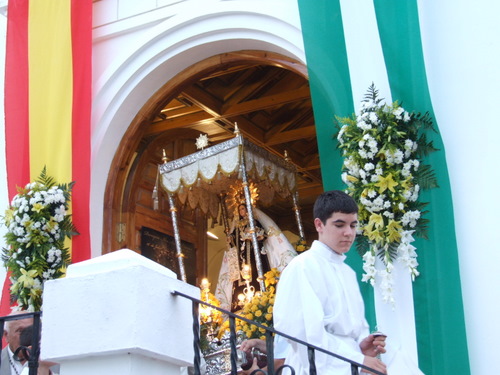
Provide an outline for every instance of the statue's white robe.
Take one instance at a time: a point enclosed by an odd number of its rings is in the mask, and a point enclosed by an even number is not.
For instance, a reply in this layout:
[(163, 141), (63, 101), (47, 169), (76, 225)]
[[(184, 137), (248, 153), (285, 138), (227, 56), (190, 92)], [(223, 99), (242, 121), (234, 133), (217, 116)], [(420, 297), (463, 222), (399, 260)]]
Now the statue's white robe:
[[(295, 250), (283, 233), (279, 230), (277, 224), (267, 215), (260, 210), (255, 207), (253, 211), (255, 220), (260, 222), (267, 236), (262, 249), (266, 252), (271, 269), (276, 268), (281, 272), (287, 265), (297, 254)], [(218, 283), (215, 291), (215, 295), (224, 309), (229, 310), (231, 306), (233, 282), (239, 279), (239, 270), (237, 254), (237, 249), (233, 247), (225, 251), (220, 269)]]

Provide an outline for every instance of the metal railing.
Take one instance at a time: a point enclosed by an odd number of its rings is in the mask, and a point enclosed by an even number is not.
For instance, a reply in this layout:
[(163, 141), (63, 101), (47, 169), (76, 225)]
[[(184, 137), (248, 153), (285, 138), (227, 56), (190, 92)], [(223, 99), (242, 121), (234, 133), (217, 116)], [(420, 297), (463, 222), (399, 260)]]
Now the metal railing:
[[(37, 375), (38, 363), (40, 352), (41, 312), (28, 312), (21, 314), (16, 315), (4, 316), (0, 317), (0, 337), (3, 337), (5, 323), (8, 321), (21, 320), (29, 318), (33, 318), (33, 325), (31, 343), (31, 348), (25, 347), (20, 347), (15, 349), (15, 354), (21, 352), (23, 356), (27, 359), (29, 370), (29, 375)], [(0, 357), (0, 366), (1, 364), (1, 355)]]
[[(294, 375), (295, 371), (292, 367), (285, 365), (278, 368), (275, 373), (274, 361), (273, 334), (277, 334), (285, 338), (303, 345), (307, 347), (309, 364), (310, 368), (309, 375), (316, 375), (315, 355), (316, 351), (329, 355), (350, 364), (352, 375), (359, 375), (359, 367), (367, 370), (376, 375), (385, 375), (379, 371), (344, 357), (281, 332), (274, 329), (260, 324), (254, 321), (238, 315), (178, 291), (173, 291), (172, 295), (181, 296), (192, 301), (193, 327), (194, 371), (195, 375), (201, 375), (200, 364), (201, 360), (200, 353), (200, 348), (199, 303), (223, 313), (227, 315), (229, 320), (230, 338), (230, 349), (231, 375), (237, 375), (238, 371), (237, 362), (237, 352), (236, 343), (237, 337), (235, 327), (235, 319), (239, 319), (257, 327), (265, 330), (267, 355), (268, 359), (267, 370), (267, 374), (275, 374), (279, 373), (285, 368), (289, 368)], [(266, 373), (264, 370), (255, 370), (252, 374), (259, 372)]]

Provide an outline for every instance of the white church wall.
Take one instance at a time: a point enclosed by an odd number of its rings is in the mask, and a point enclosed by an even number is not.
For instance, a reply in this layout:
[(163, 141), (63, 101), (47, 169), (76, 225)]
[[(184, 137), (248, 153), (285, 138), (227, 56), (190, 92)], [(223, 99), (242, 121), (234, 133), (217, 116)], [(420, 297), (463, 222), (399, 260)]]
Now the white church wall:
[(462, 286), (471, 370), (472, 374), (489, 374), (497, 353), (497, 341), (500, 334), (498, 315), (500, 308), (497, 287), (500, 283), (500, 274), (497, 269), (500, 259), (499, 245), (495, 236), (497, 216), (500, 206), (496, 195), (500, 181), (500, 171), (498, 167), (497, 142), (500, 137), (500, 128), (498, 124), (498, 108), (500, 80), (498, 69), (500, 65), (500, 26), (498, 22), (500, 3), (486, 0), (476, 2), (458, 1), (419, 2), (419, 8), (423, 45), (431, 96), (436, 116), (445, 146), (453, 197)]

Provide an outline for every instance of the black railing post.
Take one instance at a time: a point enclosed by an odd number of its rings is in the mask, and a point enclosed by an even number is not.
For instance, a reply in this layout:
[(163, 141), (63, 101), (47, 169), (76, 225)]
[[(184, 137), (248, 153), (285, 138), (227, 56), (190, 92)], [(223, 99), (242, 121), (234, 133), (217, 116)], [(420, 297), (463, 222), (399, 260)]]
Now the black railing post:
[(193, 338), (194, 361), (194, 375), (201, 375), (200, 364), (201, 359), (200, 356), (200, 347), (199, 324), (199, 303), (195, 301), (192, 301), (193, 328), (193, 333), (194, 339)]
[(236, 339), (235, 318), (231, 316), (229, 316), (230, 338), (230, 352), (231, 370), (231, 374), (233, 375), (237, 375), (238, 370), (237, 367), (237, 356)]
[(309, 371), (309, 375), (316, 375), (317, 371), (316, 372), (315, 357), (315, 349), (309, 346), (307, 347), (309, 364), (310, 368)]
[(267, 373), (270, 374), (275, 374), (274, 361), (274, 339), (271, 331), (267, 330), (265, 331), (266, 341), (267, 363), (267, 367), (268, 369)]
[(33, 324), (32, 341), (32, 345), (30, 354), (28, 359), (29, 375), (37, 375), (37, 371), (39, 363), (38, 363), (40, 352), (40, 336), (41, 330), (40, 317), (40, 313), (33, 313)]
[(358, 366), (357, 366), (353, 364), (351, 364), (351, 374), (354, 375), (359, 375)]

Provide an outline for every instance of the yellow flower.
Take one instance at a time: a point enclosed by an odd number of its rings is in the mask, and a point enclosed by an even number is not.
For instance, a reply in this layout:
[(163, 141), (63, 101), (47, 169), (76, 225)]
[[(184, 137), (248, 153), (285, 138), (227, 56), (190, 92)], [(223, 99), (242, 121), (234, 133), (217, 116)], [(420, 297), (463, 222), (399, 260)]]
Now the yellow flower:
[(254, 305), (251, 305), (250, 311), (254, 313), (258, 310), (258, 306), (256, 304), (252, 304)]
[(265, 316), (266, 320), (271, 321), (273, 317), (272, 313), (267, 313)]
[(272, 314), (273, 312), (273, 306), (269, 306), (267, 310), (267, 312)]
[(353, 176), (349, 175), (346, 176), (348, 181), (355, 183), (359, 181), (359, 179)]
[(44, 207), (45, 206), (40, 203), (34, 203), (33, 206), (32, 211), (34, 211), (38, 213), (44, 208)]
[(401, 237), (401, 235), (400, 231), (402, 230), (402, 226), (398, 222), (394, 220), (390, 220), (389, 224), (387, 226), (388, 240), (391, 242), (399, 242)]
[(383, 233), (378, 230), (373, 230), (367, 229), (365, 226), (364, 234), (368, 237), (370, 241), (374, 241), (377, 243), (378, 243), (382, 242), (384, 238), (382, 234)]
[(245, 319), (246, 318), (250, 320), (253, 320), (254, 317), (252, 313), (249, 313), (245, 315)]
[(379, 181), (374, 185), (378, 187), (379, 187), (379, 194), (383, 193), (387, 189), (391, 191), (391, 192), (395, 192), (395, 191), (394, 187), (398, 185), (398, 182), (394, 181), (393, 178), (392, 173), (390, 173), (385, 177), (381, 176), (379, 177)]
[(9, 226), (11, 222), (14, 218), (14, 210), (12, 209), (7, 209), (5, 212), (5, 218), (4, 216), (6, 226)]
[(257, 310), (255, 313), (255, 317), (261, 317), (262, 315), (262, 311), (261, 310)]
[(369, 220), (368, 226), (372, 227), (371, 228), (375, 227), (378, 229), (382, 229), (384, 226), (384, 220), (382, 215), (373, 213), (370, 217)]
[(34, 277), (38, 276), (37, 270), (33, 270), (27, 271), (21, 267), (20, 271), (22, 274), (18, 279), (19, 283), (24, 285), (24, 287), (28, 288), (34, 285)]

